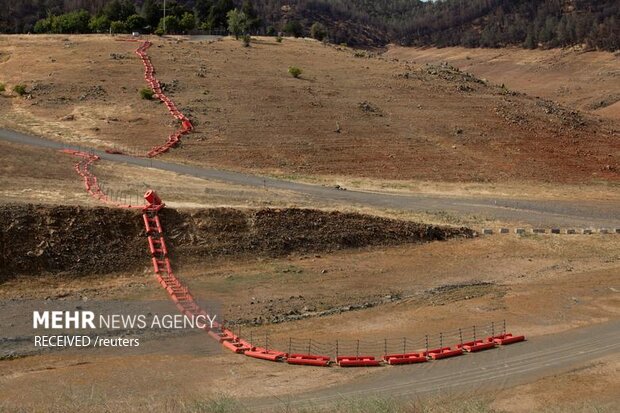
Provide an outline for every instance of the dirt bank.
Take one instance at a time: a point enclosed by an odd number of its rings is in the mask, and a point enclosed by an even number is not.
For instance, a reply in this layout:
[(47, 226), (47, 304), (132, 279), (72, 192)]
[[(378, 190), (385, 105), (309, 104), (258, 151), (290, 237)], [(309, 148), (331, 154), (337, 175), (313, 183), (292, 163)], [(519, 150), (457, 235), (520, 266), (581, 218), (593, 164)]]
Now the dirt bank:
[[(455, 229), (381, 218), (358, 214), (299, 209), (277, 209), (243, 210), (224, 208), (191, 211), (163, 210), (161, 217), (174, 258), (189, 259), (220, 256), (248, 255), (277, 257), (293, 253), (306, 253), (378, 245), (393, 245), (440, 240), (458, 236), (473, 236), (473, 231), (463, 228)], [(147, 250), (140, 212), (116, 209), (31, 205), (4, 205), (0, 209), (0, 281), (21, 275), (56, 274), (75, 276), (90, 274), (103, 274), (134, 269), (147, 263)]]

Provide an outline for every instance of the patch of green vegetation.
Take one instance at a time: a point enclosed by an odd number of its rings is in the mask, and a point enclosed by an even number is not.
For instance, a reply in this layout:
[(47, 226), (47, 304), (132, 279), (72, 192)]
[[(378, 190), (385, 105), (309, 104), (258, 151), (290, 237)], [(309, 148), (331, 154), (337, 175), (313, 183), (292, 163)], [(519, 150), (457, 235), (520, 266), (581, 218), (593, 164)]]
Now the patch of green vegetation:
[(299, 78), (303, 72), (302, 69), (299, 68), (295, 66), (290, 66), (288, 69), (288, 73), (295, 78)]
[(149, 100), (153, 100), (154, 96), (154, 91), (149, 88), (142, 88), (139, 93), (142, 98), (142, 99)]
[(6, 89), (6, 87), (4, 83), (0, 83), (0, 93), (5, 91)]
[(22, 84), (18, 84), (13, 87), (13, 91), (20, 96), (22, 96), (26, 94), (26, 86)]
[(249, 47), (251, 42), (251, 36), (247, 34), (246, 34), (242, 36), (242, 43), (244, 47)]

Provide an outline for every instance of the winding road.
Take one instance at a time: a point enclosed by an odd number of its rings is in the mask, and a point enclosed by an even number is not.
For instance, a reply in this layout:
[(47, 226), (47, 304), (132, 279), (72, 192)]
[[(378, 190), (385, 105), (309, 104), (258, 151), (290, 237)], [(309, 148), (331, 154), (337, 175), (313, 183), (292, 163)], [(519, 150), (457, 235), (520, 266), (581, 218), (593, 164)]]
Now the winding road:
[(10, 142), (55, 150), (66, 149), (87, 150), (97, 155), (104, 160), (157, 169), (227, 183), (262, 188), (265, 184), (269, 188), (296, 192), (308, 196), (316, 201), (345, 203), (351, 205), (416, 212), (432, 212), (445, 211), (450, 213), (472, 215), (504, 221), (520, 222), (534, 226), (552, 227), (605, 228), (620, 228), (620, 206), (617, 202), (509, 199), (497, 199), (485, 197), (455, 197), (420, 194), (397, 194), (348, 190), (344, 191), (329, 187), (295, 182), (230, 171), (172, 163), (153, 159), (123, 155), (110, 154), (100, 150), (87, 149), (10, 130), (0, 128), (0, 139)]
[(254, 411), (259, 408), (266, 411), (274, 411), (281, 407), (297, 408), (323, 406), (343, 400), (363, 399), (367, 397), (398, 398), (412, 399), (435, 394), (444, 396), (461, 392), (473, 393), (499, 390), (534, 381), (553, 374), (563, 373), (596, 359), (618, 353), (620, 349), (620, 321), (616, 320), (583, 328), (570, 330), (562, 333), (531, 338), (527, 341), (471, 355), (467, 354), (460, 357), (414, 365), (376, 368), (374, 373), (341, 385), (286, 397), (264, 396), (244, 400), (244, 406), (248, 407), (248, 411)]

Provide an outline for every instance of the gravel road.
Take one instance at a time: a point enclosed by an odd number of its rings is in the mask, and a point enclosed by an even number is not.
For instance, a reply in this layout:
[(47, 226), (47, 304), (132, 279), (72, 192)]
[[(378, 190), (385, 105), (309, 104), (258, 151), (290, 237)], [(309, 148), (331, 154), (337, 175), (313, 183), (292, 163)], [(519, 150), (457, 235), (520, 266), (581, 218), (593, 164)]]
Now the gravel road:
[[(323, 186), (300, 183), (236, 172), (166, 162), (154, 159), (111, 154), (98, 150), (90, 150), (105, 160), (158, 169), (233, 184), (287, 190), (304, 194), (318, 201), (343, 203), (351, 205), (421, 212), (445, 211), (451, 213), (473, 215), (507, 221), (523, 222), (531, 225), (549, 227), (569, 227), (620, 228), (620, 204), (612, 202), (496, 199), (483, 197), (452, 197), (421, 194), (400, 194), (343, 190)], [(11, 142), (55, 150), (64, 149), (85, 149), (63, 143), (0, 128), (0, 139)]]

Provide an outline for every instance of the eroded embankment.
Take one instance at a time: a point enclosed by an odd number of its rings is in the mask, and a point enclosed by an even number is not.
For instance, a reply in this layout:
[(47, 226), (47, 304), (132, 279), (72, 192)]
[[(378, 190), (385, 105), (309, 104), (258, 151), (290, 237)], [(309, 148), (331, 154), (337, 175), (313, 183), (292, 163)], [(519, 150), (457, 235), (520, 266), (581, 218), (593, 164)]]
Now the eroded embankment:
[[(465, 228), (449, 228), (388, 219), (353, 213), (330, 212), (302, 209), (276, 209), (244, 210), (225, 208), (215, 208), (192, 211), (165, 209), (161, 212), (162, 224), (168, 237), (172, 254), (178, 258), (196, 259), (221, 256), (281, 256), (289, 254), (328, 251), (339, 249), (433, 241), (456, 237), (472, 237), (474, 232)], [(0, 281), (23, 275), (56, 274), (75, 276), (90, 274), (102, 274), (135, 269), (148, 264), (148, 250), (140, 212), (121, 209), (31, 205), (5, 205), (0, 208)]]

